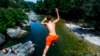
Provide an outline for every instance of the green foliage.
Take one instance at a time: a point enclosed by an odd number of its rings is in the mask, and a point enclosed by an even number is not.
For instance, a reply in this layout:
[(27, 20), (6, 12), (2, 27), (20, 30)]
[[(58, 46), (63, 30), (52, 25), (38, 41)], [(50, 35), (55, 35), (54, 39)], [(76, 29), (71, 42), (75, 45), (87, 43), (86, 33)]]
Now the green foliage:
[(19, 8), (13, 9), (15, 8), (6, 8), (8, 9), (1, 8), (0, 11), (0, 32), (7, 31), (5, 30), (9, 27), (13, 27), (19, 24), (19, 21), (22, 21), (23, 19), (27, 19), (27, 17), (23, 11), (21, 11), (23, 10)]
[[(65, 17), (65, 19), (73, 19), (77, 21), (81, 16), (81, 11), (82, 11), (80, 7), (82, 6), (80, 6), (82, 2), (80, 3), (79, 4), (80, 0), (38, 0), (36, 4), (34, 10), (35, 8), (35, 11), (39, 13), (46, 14), (55, 15), (54, 7), (55, 9), (56, 7), (59, 8), (60, 14), (61, 17)], [(78, 19), (77, 20), (77, 18), (78, 18)]]
[(96, 28), (94, 29), (99, 29), (100, 31), (100, 27), (97, 27), (100, 25), (99, 21), (100, 15), (100, 1), (98, 0), (38, 0), (36, 4), (35, 6), (34, 4), (35, 8), (34, 8), (38, 13), (47, 14), (53, 14), (54, 16), (54, 8), (57, 8), (55, 7), (59, 8), (60, 12), (60, 16), (64, 17), (66, 21), (67, 20), (72, 20), (76, 22), (80, 21), (81, 20), (88, 24), (90, 26)]
[(31, 2), (23, 2), (23, 8), (25, 8), (27, 10), (34, 9), (35, 7), (35, 3)]
[(26, 17), (25, 12), (24, 13), (22, 8), (25, 8), (25, 4), (24, 0), (0, 0), (0, 32), (6, 32), (6, 29), (10, 27), (15, 27), (13, 26), (19, 25), (22, 20), (27, 19), (27, 15)]
[(88, 16), (93, 16), (94, 14), (93, 10), (93, 6), (94, 0), (87, 0), (89, 1), (85, 0), (82, 5), (81, 7), (84, 12), (85, 15)]
[(43, 0), (45, 1), (40, 0), (38, 1), (37, 2), (36, 7), (37, 11), (41, 12), (41, 13), (45, 12), (45, 14), (52, 14), (54, 10), (54, 8), (58, 7), (59, 8), (61, 12), (65, 12), (65, 13), (69, 11), (69, 9), (73, 8), (75, 4), (74, 0), (73, 1), (71, 0), (66, 0), (68, 1), (64, 0)]
[(0, 0), (0, 7), (6, 8), (10, 7), (17, 8), (24, 8), (25, 2), (24, 0)]
[(0, 0), (0, 7), (2, 7), (7, 8), (9, 4), (9, 0)]

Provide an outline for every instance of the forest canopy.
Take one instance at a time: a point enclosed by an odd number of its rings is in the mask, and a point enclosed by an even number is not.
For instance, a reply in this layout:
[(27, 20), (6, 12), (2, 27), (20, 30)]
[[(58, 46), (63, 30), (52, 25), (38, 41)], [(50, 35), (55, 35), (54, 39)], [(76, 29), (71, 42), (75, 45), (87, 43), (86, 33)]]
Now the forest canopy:
[(37, 2), (34, 6), (34, 10), (39, 13), (43, 14), (47, 14), (54, 15), (54, 8), (57, 8), (55, 7), (59, 8), (61, 17), (62, 17), (66, 20), (70, 20), (75, 22), (79, 22), (87, 24), (89, 27), (94, 27), (96, 31), (97, 30), (100, 30), (100, 25), (99, 27), (100, 23), (99, 21), (100, 15), (100, 1), (98, 0), (37, 0)]
[[(96, 28), (95, 29), (95, 30), (99, 30), (100, 32), (100, 25), (99, 27), (100, 23), (99, 21), (100, 15), (100, 1), (98, 0), (37, 0), (37, 2), (35, 3), (31, 2), (27, 2), (23, 0), (1, 0), (0, 3), (0, 32), (3, 31), (5, 31), (5, 29), (11, 26), (12, 27), (18, 23), (18, 21), (22, 20), (23, 19), (27, 19), (27, 17), (23, 11), (23, 9), (26, 10), (30, 10), (30, 9), (35, 11), (36, 12), (40, 14), (51, 15), (55, 15), (54, 11), (54, 7), (55, 8), (57, 7), (60, 11), (60, 16), (66, 20), (70, 20), (75, 22), (79, 22), (83, 24), (87, 24), (87, 26), (92, 27)], [(5, 23), (6, 21), (7, 23), (7, 24)]]

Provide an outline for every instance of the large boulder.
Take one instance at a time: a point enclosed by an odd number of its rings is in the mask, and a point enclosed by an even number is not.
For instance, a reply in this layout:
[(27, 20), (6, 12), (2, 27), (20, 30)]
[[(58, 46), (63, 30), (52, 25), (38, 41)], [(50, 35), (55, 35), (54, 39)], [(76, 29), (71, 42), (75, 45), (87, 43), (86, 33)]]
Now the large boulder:
[[(9, 51), (5, 54), (1, 51), (0, 50), (0, 55), (3, 56), (3, 55), (6, 56), (30, 56), (34, 51), (35, 50), (34, 45), (31, 41), (29, 41), (25, 43), (24, 44), (20, 43), (16, 45), (15, 45), (7, 48), (5, 49)], [(11, 52), (11, 47), (12, 49), (14, 53)]]
[(4, 41), (5, 43), (5, 36), (0, 33), (0, 46)]
[(22, 37), (28, 33), (26, 30), (23, 30), (19, 27), (15, 28), (9, 28), (7, 29), (7, 33), (10, 37), (14, 38), (18, 38)]

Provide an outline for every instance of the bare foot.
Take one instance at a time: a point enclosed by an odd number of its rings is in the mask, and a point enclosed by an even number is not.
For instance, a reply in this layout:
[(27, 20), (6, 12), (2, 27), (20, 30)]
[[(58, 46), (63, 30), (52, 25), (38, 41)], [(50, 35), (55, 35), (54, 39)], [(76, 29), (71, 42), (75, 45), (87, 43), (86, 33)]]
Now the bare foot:
[(46, 55), (41, 55), (44, 56)]

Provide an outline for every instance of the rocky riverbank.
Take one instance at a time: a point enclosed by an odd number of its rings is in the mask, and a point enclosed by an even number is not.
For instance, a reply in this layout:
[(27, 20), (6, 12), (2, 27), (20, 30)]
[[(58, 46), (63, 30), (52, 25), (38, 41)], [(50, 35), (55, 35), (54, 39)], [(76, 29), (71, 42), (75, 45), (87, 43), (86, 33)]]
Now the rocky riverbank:
[(32, 54), (34, 51), (35, 50), (34, 45), (31, 41), (29, 41), (25, 43), (24, 44), (20, 43), (10, 47), (4, 49), (0, 51), (0, 56), (27, 56), (32, 55)]

